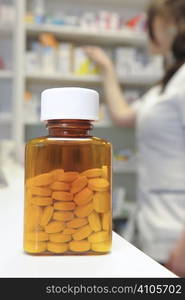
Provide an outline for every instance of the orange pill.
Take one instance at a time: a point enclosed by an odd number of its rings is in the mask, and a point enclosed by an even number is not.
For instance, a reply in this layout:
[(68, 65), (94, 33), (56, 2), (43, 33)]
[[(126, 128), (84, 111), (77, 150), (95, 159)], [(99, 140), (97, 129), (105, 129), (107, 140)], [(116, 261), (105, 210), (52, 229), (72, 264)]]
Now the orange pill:
[(66, 243), (58, 243), (48, 242), (47, 245), (47, 250), (54, 253), (58, 254), (66, 252), (68, 249), (68, 244)]
[(53, 183), (50, 185), (51, 190), (52, 189), (53, 190), (66, 191), (70, 190), (70, 186), (69, 184), (64, 182), (57, 181)]
[(75, 203), (73, 202), (57, 202), (55, 203), (54, 204), (54, 209), (59, 210), (67, 211), (74, 210), (75, 208)]
[(71, 241), (69, 244), (69, 248), (71, 251), (78, 252), (84, 252), (89, 250), (90, 249), (90, 245), (89, 241), (85, 240), (80, 240), (82, 241)]
[(103, 230), (109, 230), (111, 226), (112, 221), (111, 218), (111, 213), (109, 212), (102, 214), (102, 226)]
[(73, 219), (74, 215), (72, 212), (60, 212), (56, 211), (58, 212), (54, 212), (53, 217), (54, 220), (61, 221), (68, 221)]
[(25, 244), (24, 249), (26, 252), (35, 254), (45, 252), (46, 248), (46, 242), (39, 242), (35, 243), (34, 241), (27, 241)]
[(42, 208), (37, 206), (32, 206), (34, 205), (30, 206), (29, 206), (26, 211), (26, 230), (36, 230), (36, 229), (39, 225), (41, 220), (42, 214)]
[(62, 169), (55, 169), (49, 173), (52, 175), (53, 179), (53, 181), (57, 181), (58, 179), (58, 177), (59, 179), (61, 175), (62, 177), (64, 173), (64, 170)]
[(56, 221), (52, 221), (47, 225), (45, 227), (45, 231), (48, 233), (57, 233), (62, 231), (65, 227), (65, 223), (63, 222)]
[(84, 205), (88, 203), (92, 200), (93, 196), (93, 192), (92, 190), (88, 188), (84, 188), (83, 190), (78, 193), (74, 196), (74, 201), (77, 205), (82, 206), (80, 205)]
[(56, 191), (52, 193), (52, 198), (56, 200), (63, 201), (72, 201), (73, 199), (73, 194), (69, 192), (62, 192)]
[(98, 243), (103, 242), (109, 239), (109, 236), (107, 231), (99, 231), (101, 232), (96, 232), (91, 234), (88, 238), (89, 242), (92, 243)]
[(53, 181), (53, 175), (50, 173), (45, 173), (38, 175), (34, 177), (28, 179), (26, 182), (27, 187), (39, 186), (43, 186), (50, 185)]
[(110, 194), (106, 192), (96, 192), (93, 198), (93, 205), (95, 210), (99, 213), (104, 213), (110, 210), (111, 206), (110, 199)]
[(51, 205), (53, 201), (52, 198), (48, 197), (33, 197), (32, 200), (32, 204), (40, 206), (46, 206)]
[(88, 222), (87, 218), (74, 218), (74, 219), (70, 221), (67, 223), (67, 227), (72, 228), (77, 228), (82, 227), (82, 226), (87, 224)]
[(62, 233), (52, 233), (50, 234), (49, 235), (49, 239), (51, 242), (60, 243), (64, 243), (70, 241), (71, 241), (72, 237), (71, 239), (71, 235), (67, 235)]
[(108, 177), (108, 168), (105, 164), (103, 167), (102, 165), (102, 178), (103, 178), (107, 179)]
[(75, 215), (80, 218), (87, 217), (93, 210), (93, 203), (91, 202), (87, 204), (82, 206), (77, 207), (75, 211)]
[(91, 178), (100, 177), (102, 174), (102, 169), (98, 168), (92, 168), (94, 169), (89, 169), (85, 171), (84, 171), (80, 174), (83, 175), (87, 177), (87, 178)]
[(65, 234), (69, 235), (67, 234), (71, 235), (74, 234), (77, 230), (73, 228), (65, 228), (62, 233)]
[(25, 192), (26, 203), (25, 203), (27, 208), (28, 205), (31, 205), (32, 201), (32, 197), (33, 199), (32, 194), (30, 190), (31, 189), (26, 189)]
[(36, 231), (32, 232), (30, 232), (26, 234), (26, 240), (33, 241), (37, 242), (37, 241), (41, 242), (44, 241), (48, 241), (49, 238), (47, 233), (43, 231), (38, 232)]
[(109, 241), (106, 241), (98, 243), (93, 243), (91, 244), (91, 248), (93, 251), (98, 252), (105, 253), (110, 251), (111, 249), (111, 242)]
[(73, 193), (77, 193), (81, 191), (88, 183), (88, 181), (86, 177), (85, 176), (81, 176), (79, 177), (74, 181), (73, 181), (71, 189), (72, 194)]
[(40, 225), (43, 227), (45, 227), (49, 222), (52, 217), (54, 209), (53, 206), (48, 206), (44, 208), (42, 217), (41, 218)]
[(52, 190), (50, 188), (44, 187), (45, 188), (41, 187), (34, 187), (30, 188), (30, 190), (33, 195), (42, 196), (51, 196), (52, 192)]
[(89, 182), (88, 187), (89, 185), (89, 188), (95, 191), (99, 191), (102, 192), (107, 190), (109, 186), (109, 182), (104, 178), (93, 178), (95, 179), (90, 179)]
[(88, 237), (92, 232), (92, 230), (90, 226), (88, 225), (86, 225), (82, 227), (77, 230), (76, 233), (75, 232), (72, 236), (75, 241), (79, 241), (84, 239)]
[(65, 172), (60, 176), (58, 176), (58, 181), (60, 181), (69, 182), (69, 183), (74, 181), (74, 180), (78, 178), (79, 174), (78, 172), (71, 171), (69, 172)]
[(102, 229), (100, 216), (99, 215), (96, 211), (93, 211), (88, 217), (89, 224), (93, 231), (97, 232), (101, 230)]

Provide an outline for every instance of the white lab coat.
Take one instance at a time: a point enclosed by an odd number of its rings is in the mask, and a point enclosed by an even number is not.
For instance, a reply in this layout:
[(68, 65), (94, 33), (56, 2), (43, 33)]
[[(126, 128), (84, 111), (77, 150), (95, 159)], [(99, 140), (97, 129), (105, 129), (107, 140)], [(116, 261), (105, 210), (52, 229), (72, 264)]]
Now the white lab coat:
[(140, 247), (146, 253), (155, 259), (164, 263), (168, 260), (170, 253), (185, 227), (185, 63), (173, 77), (169, 82), (163, 94), (160, 86), (153, 88), (140, 100), (136, 101), (133, 106), (137, 113), (137, 140), (139, 155), (138, 180), (138, 205), (136, 211), (132, 217), (127, 229), (127, 235), (124, 236), (128, 238), (128, 231), (130, 234), (136, 224)]

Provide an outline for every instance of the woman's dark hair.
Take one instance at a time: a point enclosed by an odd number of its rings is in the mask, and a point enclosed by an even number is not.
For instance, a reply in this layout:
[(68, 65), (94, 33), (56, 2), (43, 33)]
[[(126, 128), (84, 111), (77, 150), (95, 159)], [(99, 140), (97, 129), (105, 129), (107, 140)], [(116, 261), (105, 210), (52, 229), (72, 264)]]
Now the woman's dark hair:
[(179, 69), (185, 62), (185, 0), (152, 0), (152, 1), (148, 9), (148, 31), (150, 39), (155, 43), (157, 43), (154, 32), (153, 25), (155, 17), (159, 16), (168, 20), (172, 20), (175, 22), (177, 29), (177, 33), (173, 42), (172, 47), (172, 53), (175, 61), (173, 65), (172, 65), (166, 69), (166, 73), (162, 81), (163, 92), (167, 84), (172, 77)]

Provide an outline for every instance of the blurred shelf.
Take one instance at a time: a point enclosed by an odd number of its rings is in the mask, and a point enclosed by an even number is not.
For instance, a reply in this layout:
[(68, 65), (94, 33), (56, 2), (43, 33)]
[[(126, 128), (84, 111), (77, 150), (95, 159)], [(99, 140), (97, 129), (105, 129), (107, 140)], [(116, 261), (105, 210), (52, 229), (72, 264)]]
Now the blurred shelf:
[(117, 220), (122, 221), (120, 220), (124, 221), (130, 217), (136, 209), (137, 205), (137, 203), (135, 201), (131, 200), (125, 200), (123, 203), (123, 210), (120, 211), (119, 214), (114, 215), (113, 213), (113, 220), (115, 221), (119, 221)]
[(132, 174), (132, 173), (136, 174), (137, 172), (138, 159), (137, 154), (131, 156), (133, 157), (131, 157), (126, 160), (122, 160), (116, 159), (113, 155), (113, 172), (116, 173), (120, 174), (123, 173), (128, 173)]
[(126, 167), (128, 166), (122, 167), (114, 167), (113, 165), (113, 173), (118, 174), (125, 174), (123, 173), (130, 174), (137, 174), (137, 168), (135, 167)]
[[(117, 128), (113, 123), (103, 123), (101, 122), (97, 123), (99, 122), (96, 123), (95, 121), (94, 125), (94, 129), (105, 129), (103, 130), (107, 129), (107, 130), (111, 129), (111, 130), (113, 129), (117, 131), (118, 130), (118, 126)], [(23, 121), (23, 125), (26, 126), (31, 127), (29, 126), (34, 126), (43, 127), (43, 124), (40, 120), (36, 121), (32, 121), (30, 122), (26, 120), (27, 121)], [(130, 129), (126, 128), (122, 128), (123, 135), (126, 131), (127, 134), (131, 134), (134, 130), (133, 128)], [(121, 169), (122, 171), (122, 168)]]
[(100, 84), (101, 82), (101, 77), (96, 75), (97, 76), (92, 75), (86, 76), (82, 76), (70, 74), (68, 75), (63, 75), (59, 73), (49, 73), (44, 74), (44, 70), (43, 72), (35, 72), (31, 73), (31, 72), (26, 74), (26, 79), (31, 82), (32, 80), (32, 82), (36, 81), (36, 82), (40, 81), (44, 82), (48, 81), (55, 82), (75, 84), (84, 84), (82, 83), (89, 84)]
[(162, 74), (157, 74), (153, 75), (147, 74), (138, 74), (136, 75), (126, 75), (119, 79), (120, 84), (124, 85), (135, 86), (142, 87), (146, 87), (151, 86), (155, 84), (162, 78)]
[(64, 39), (67, 41), (76, 41), (86, 43), (95, 43), (107, 45), (132, 45), (136, 47), (145, 47), (147, 43), (147, 38), (145, 33), (140, 32), (136, 32), (126, 28), (122, 30), (118, 31), (92, 30), (79, 28), (77, 27), (54, 25), (42, 24), (44, 25), (32, 24), (26, 24), (26, 30), (28, 36), (33, 36), (33, 37), (37, 36), (41, 33), (46, 32), (54, 34), (57, 38)]
[(8, 37), (12, 35), (14, 31), (14, 26), (11, 24), (0, 24), (0, 37)]
[(148, 4), (150, 0), (86, 0), (86, 3), (92, 3), (92, 1), (94, 5), (97, 4), (103, 4), (107, 5), (109, 4), (113, 4), (118, 6), (119, 5), (123, 8), (132, 8), (136, 9), (137, 8), (142, 9)]
[[(63, 75), (59, 73), (53, 73), (48, 74), (43, 72), (30, 72), (25, 75), (28, 82), (56, 82), (66, 84), (85, 84), (100, 85), (102, 81), (101, 76), (97, 75), (75, 75), (71, 74), (67, 75)], [(132, 76), (128, 75), (130, 76), (125, 76), (125, 78), (121, 78), (120, 80), (120, 84), (132, 86), (150, 86), (156, 83), (160, 78), (160, 76), (139, 75), (135, 76)]]
[(13, 76), (13, 72), (8, 70), (0, 70), (0, 79), (11, 79)]
[(9, 125), (12, 121), (12, 114), (8, 113), (0, 113), (0, 124), (3, 125)]

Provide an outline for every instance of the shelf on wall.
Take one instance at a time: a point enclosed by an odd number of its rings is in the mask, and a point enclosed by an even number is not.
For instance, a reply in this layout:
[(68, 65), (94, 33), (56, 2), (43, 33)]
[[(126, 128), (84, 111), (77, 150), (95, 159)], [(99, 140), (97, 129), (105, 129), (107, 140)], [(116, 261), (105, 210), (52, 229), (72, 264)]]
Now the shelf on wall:
[(0, 37), (5, 37), (9, 36), (13, 33), (14, 29), (14, 26), (11, 24), (0, 24)]
[(114, 221), (119, 220), (119, 222), (122, 218), (123, 221), (131, 216), (136, 208), (137, 203), (135, 202), (137, 201), (126, 199), (123, 203), (123, 210), (119, 212), (119, 215), (115, 215), (115, 217), (113, 213), (113, 219)]
[(0, 113), (0, 124), (3, 125), (7, 125), (8, 124), (9, 125), (12, 121), (12, 114), (8, 113), (4, 114), (5, 113)]
[(149, 0), (118, 0), (86, 0), (86, 3), (101, 4), (106, 4), (104, 5), (110, 4), (117, 5), (121, 5), (122, 8), (134, 8), (134, 9), (138, 8), (142, 9), (151, 1)]
[(113, 160), (113, 171), (115, 171), (115, 173), (122, 173), (137, 174), (138, 164), (138, 160), (137, 153), (130, 158), (124, 161), (125, 160), (120, 160), (114, 157)]
[[(57, 82), (67, 84), (85, 84), (100, 85), (102, 81), (101, 76), (97, 75), (72, 75), (74, 74), (65, 75), (54, 73), (47, 73), (49, 74), (42, 72), (32, 72), (25, 74), (27, 81), (32, 82), (36, 82), (38, 83), (39, 81), (46, 82)], [(138, 76), (125, 76), (125, 78), (121, 78), (120, 80), (120, 84), (134, 86), (150, 86), (154, 84), (160, 79), (160, 76), (136, 75)]]
[[(113, 129), (118, 130), (118, 129), (114, 124), (110, 122), (105, 122), (101, 121), (99, 122), (95, 122), (94, 125), (94, 129), (111, 129), (109, 128)], [(38, 120), (39, 121), (35, 121), (29, 122), (27, 121), (23, 122), (23, 125), (26, 126), (42, 126), (42, 123)], [(127, 128), (122, 128), (122, 131), (128, 130)], [(134, 128), (132, 129), (133, 128), (129, 129), (130, 130), (134, 130)]]
[(137, 47), (145, 47), (147, 42), (147, 38), (145, 33), (133, 31), (127, 28), (119, 31), (115, 31), (111, 30), (110, 31), (100, 30), (94, 30), (84, 29), (76, 27), (44, 24), (45, 25), (30, 24), (26, 24), (26, 30), (28, 36), (38, 36), (40, 33), (47, 32), (54, 34), (57, 37), (61, 39), (65, 39), (66, 41), (70, 41), (74, 42), (75, 41), (89, 43), (95, 43), (109, 45), (113, 46), (114, 45), (131, 45)]
[(114, 167), (113, 165), (113, 173), (118, 174), (125, 174), (123, 173), (130, 174), (137, 174), (137, 168), (135, 167), (126, 167), (128, 166), (117, 168), (119, 167)]
[[(135, 8), (133, 9), (139, 8), (143, 9), (149, 2), (150, 0), (118, 0), (86, 0), (85, 2), (89, 4), (93, 3), (93, 5), (102, 4), (108, 5), (109, 4), (117, 5), (119, 7), (120, 4), (122, 8)], [(82, 2), (84, 0), (80, 1)]]
[(11, 79), (13, 76), (13, 72), (8, 70), (0, 70), (0, 79)]
[(47, 73), (49, 74), (42, 72), (35, 72), (31, 73), (31, 72), (26, 74), (26, 79), (29, 81), (48, 81), (64, 83), (75, 83), (84, 84), (82, 83), (100, 84), (101, 82), (101, 78), (100, 76), (88, 75), (90, 76), (77, 75), (69, 74), (63, 75), (59, 73)]

